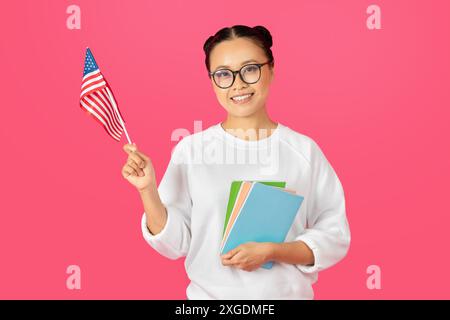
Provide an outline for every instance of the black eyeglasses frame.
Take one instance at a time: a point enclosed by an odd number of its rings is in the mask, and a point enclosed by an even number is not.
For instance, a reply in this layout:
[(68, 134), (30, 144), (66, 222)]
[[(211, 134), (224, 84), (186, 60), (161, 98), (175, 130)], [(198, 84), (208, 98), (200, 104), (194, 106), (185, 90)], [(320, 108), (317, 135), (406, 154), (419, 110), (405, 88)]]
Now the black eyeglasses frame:
[[(234, 83), (236, 78), (236, 75), (239, 73), (241, 79), (244, 83), (251, 84), (257, 83), (260, 80), (261, 76), (261, 67), (267, 64), (273, 63), (273, 59), (263, 63), (253, 63), (247, 64), (243, 66), (238, 70), (234, 71), (230, 69), (226, 68), (219, 69), (213, 72), (208, 72), (208, 76), (211, 78), (212, 77), (214, 82), (216, 86), (222, 89), (227, 89), (231, 87)], [(214, 75), (215, 73), (220, 71), (224, 71), (225, 70), (230, 71), (233, 75), (233, 79), (230, 85), (226, 87), (222, 87), (217, 84)], [(246, 82), (243, 78), (242, 74), (241, 73), (242, 69), (249, 66), (253, 66), (253, 65), (258, 67), (259, 69), (259, 76), (257, 80), (253, 82)]]

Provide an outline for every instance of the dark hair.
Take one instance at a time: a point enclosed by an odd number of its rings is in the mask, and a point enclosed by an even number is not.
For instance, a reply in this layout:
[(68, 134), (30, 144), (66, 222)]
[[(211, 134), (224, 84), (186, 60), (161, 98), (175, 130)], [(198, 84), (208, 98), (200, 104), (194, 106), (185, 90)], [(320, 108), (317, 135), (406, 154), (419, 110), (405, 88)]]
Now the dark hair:
[(210, 36), (203, 45), (203, 49), (206, 55), (205, 60), (206, 67), (209, 73), (210, 71), (210, 53), (215, 46), (221, 42), (226, 40), (230, 40), (234, 38), (246, 37), (252, 39), (259, 46), (263, 49), (267, 57), (271, 62), (270, 66), (273, 67), (274, 65), (274, 60), (271, 48), (273, 43), (272, 41), (272, 37), (268, 29), (263, 26), (258, 25), (252, 28), (244, 25), (235, 25), (231, 27), (226, 27), (219, 30), (214, 36)]

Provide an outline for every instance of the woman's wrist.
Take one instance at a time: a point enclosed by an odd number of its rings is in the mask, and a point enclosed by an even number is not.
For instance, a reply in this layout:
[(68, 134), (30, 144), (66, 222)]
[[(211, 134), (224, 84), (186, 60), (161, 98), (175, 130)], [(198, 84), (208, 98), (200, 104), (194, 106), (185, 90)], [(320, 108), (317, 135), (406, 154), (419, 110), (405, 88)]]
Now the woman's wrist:
[(272, 261), (276, 260), (276, 252), (278, 248), (279, 243), (269, 242), (267, 244), (267, 261)]
[(147, 217), (147, 227), (153, 235), (158, 234), (164, 227), (167, 221), (167, 214), (166, 209), (159, 196), (158, 191), (156, 187), (149, 187), (151, 188), (138, 189), (140, 195), (143, 203), (145, 213)]
[(149, 196), (153, 198), (155, 198), (156, 195), (158, 195), (158, 191), (156, 186), (149, 186), (141, 189), (137, 189), (140, 195), (143, 196)]
[(159, 193), (156, 187), (149, 187), (151, 188), (140, 189), (138, 190), (141, 198), (144, 204), (144, 208), (150, 212), (155, 212), (161, 211), (165, 207), (164, 206), (160, 198)]
[(314, 265), (314, 255), (311, 249), (302, 241), (298, 240), (299, 241), (276, 243), (269, 243), (271, 244), (268, 250), (271, 260), (274, 261), (292, 264)]

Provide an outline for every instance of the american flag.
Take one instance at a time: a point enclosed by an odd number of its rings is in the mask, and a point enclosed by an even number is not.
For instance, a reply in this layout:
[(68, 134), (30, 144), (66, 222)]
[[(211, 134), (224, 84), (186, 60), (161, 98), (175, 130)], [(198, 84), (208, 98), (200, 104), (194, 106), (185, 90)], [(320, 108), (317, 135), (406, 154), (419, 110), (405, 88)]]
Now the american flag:
[(115, 140), (120, 141), (121, 136), (125, 128), (124, 121), (122, 116), (118, 108), (110, 87), (100, 71), (100, 70), (92, 54), (91, 50), (87, 48), (82, 82), (80, 100), (80, 107), (84, 110), (103, 126), (107, 133)]

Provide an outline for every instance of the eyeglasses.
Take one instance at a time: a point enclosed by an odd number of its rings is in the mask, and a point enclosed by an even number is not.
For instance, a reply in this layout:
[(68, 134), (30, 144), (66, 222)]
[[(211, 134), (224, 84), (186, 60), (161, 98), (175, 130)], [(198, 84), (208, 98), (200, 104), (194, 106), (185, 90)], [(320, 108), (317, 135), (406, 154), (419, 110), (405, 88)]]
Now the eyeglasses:
[(219, 88), (226, 89), (232, 86), (235, 80), (237, 74), (239, 73), (240, 77), (242, 81), (248, 84), (253, 84), (259, 81), (261, 74), (261, 67), (272, 62), (272, 60), (264, 63), (258, 64), (249, 64), (242, 66), (239, 70), (235, 71), (228, 69), (220, 69), (214, 72), (207, 72), (210, 77), (212, 76), (215, 83)]

